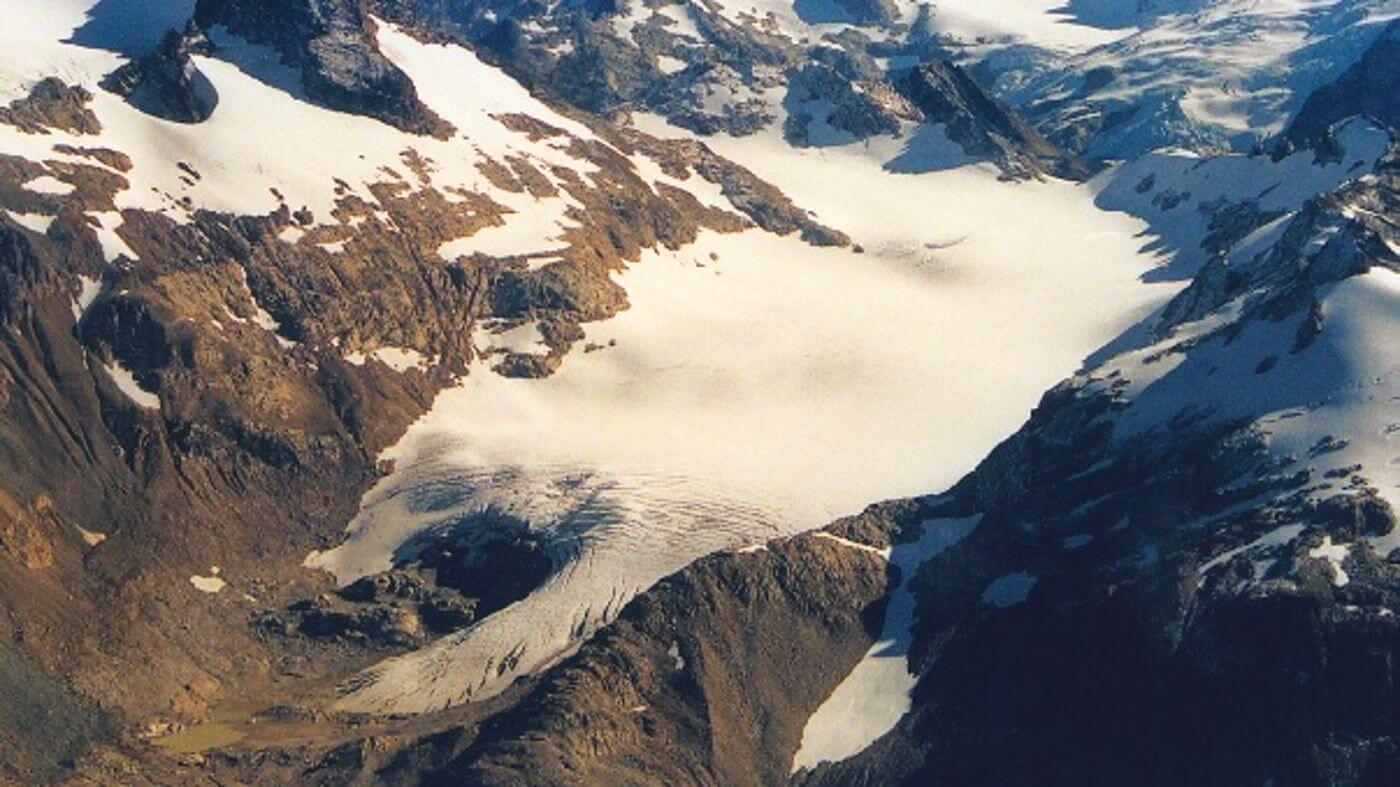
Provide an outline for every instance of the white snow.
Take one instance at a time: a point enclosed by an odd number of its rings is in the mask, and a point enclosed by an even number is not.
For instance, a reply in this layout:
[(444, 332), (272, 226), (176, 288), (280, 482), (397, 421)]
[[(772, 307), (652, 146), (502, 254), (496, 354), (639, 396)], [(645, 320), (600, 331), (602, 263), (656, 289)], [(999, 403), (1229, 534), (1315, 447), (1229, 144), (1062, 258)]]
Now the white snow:
[(103, 533), (88, 530), (75, 524), (75, 527), (85, 544), (93, 548), (106, 540), (107, 535)]
[(658, 67), (661, 72), (668, 75), (680, 72), (686, 68), (687, 64), (684, 60), (668, 55), (658, 55)]
[(527, 194), (520, 195), (502, 192), (492, 197), (514, 211), (506, 215), (504, 224), (483, 228), (469, 236), (445, 242), (438, 250), (438, 255), (447, 260), (478, 253), (494, 256), (543, 255), (559, 251), (564, 245), (561, 241), (562, 232), (572, 224), (566, 220), (566, 211), (576, 203), (564, 196), (537, 199)]
[(966, 44), (998, 44), (1030, 42), (1040, 46), (1069, 51), (1077, 51), (1119, 39), (1136, 31), (1132, 28), (1109, 29), (1078, 23), (1073, 15), (1067, 12), (1065, 0), (940, 0), (931, 4), (934, 12), (933, 27), (939, 33)]
[(526, 322), (510, 328), (495, 329), (483, 325), (474, 337), (476, 346), (484, 352), (499, 350), (525, 354), (536, 353), (547, 348), (544, 342), (544, 338), (536, 322)]
[[(1045, 98), (1065, 99), (1064, 116), (1087, 117), (1133, 108), (1137, 110), (1091, 142), (1087, 155), (1109, 159), (1131, 157), (1177, 143), (1204, 150), (1225, 145), (1239, 152), (1280, 131), (1312, 92), (1347, 68), (1380, 32), (1384, 23), (1400, 14), (1400, 5), (1391, 0), (1175, 0), (1147, 5), (1109, 0), (1072, 0), (1064, 6), (1086, 22), (1102, 21), (1109, 39), (1091, 48), (1056, 47), (1051, 30), (1038, 30), (1027, 44), (1062, 50), (1050, 53), (1017, 48), (991, 53), (995, 69), (1008, 68), (1012, 76), (1003, 76), (1004, 97), (1017, 106)], [(1035, 5), (1017, 0), (965, 0), (973, 8), (995, 10), (1004, 5)], [(1113, 73), (1108, 83), (1082, 92), (1086, 73)], [(995, 50), (995, 46), (971, 47), (974, 55)], [(1064, 25), (1060, 32), (1090, 29), (1079, 25)]]
[(1351, 545), (1333, 543), (1330, 535), (1325, 535), (1322, 542), (1319, 546), (1309, 550), (1309, 557), (1317, 559), (1325, 559), (1329, 564), (1333, 573), (1333, 583), (1337, 588), (1349, 584), (1349, 577), (1343, 568), (1343, 562), (1351, 550)]
[(48, 175), (44, 175), (24, 182), (21, 187), (32, 192), (50, 195), (64, 195), (71, 194), (75, 189), (74, 185)]
[[(543, 251), (554, 248), (545, 239), (558, 234), (568, 197), (539, 200), (494, 188), (483, 179), (476, 165), (486, 158), (522, 157), (547, 174), (562, 166), (586, 178), (595, 168), (566, 151), (567, 139), (532, 140), (506, 127), (500, 115), (523, 113), (582, 138), (594, 138), (589, 130), (531, 97), (524, 88), (462, 47), (422, 44), (389, 24), (378, 24), (381, 49), (413, 78), (420, 97), (461, 132), (449, 141), (407, 134), (370, 118), (331, 111), (312, 104), (300, 94), (299, 76), (267, 48), (249, 44), (218, 28), (208, 32), (218, 45), (214, 56), (193, 58), (219, 95), (219, 105), (207, 121), (197, 124), (172, 123), (144, 114), (96, 84), (122, 61), (115, 53), (75, 43), (91, 9), (104, 20), (103, 39), (125, 36), (124, 29), (189, 15), (190, 2), (167, 0), (126, 9), (97, 8), (91, 0), (6, 0), (13, 24), (0, 31), (0, 91), (11, 97), (24, 93), (38, 77), (56, 75), (86, 87), (95, 95), (90, 106), (104, 126), (100, 135), (77, 136), (63, 131), (34, 136), (0, 125), (5, 151), (38, 161), (56, 157), (55, 144), (109, 147), (131, 156), (130, 187), (116, 195), (117, 206), (162, 210), (178, 220), (195, 208), (259, 215), (279, 208), (274, 188), (292, 209), (308, 207), (319, 222), (332, 221), (338, 179), (372, 201), (363, 185), (386, 180), (386, 168), (402, 171), (402, 153), (413, 149), (430, 162), (431, 186), (483, 192), (514, 210), (495, 238), (490, 230), (476, 239), (490, 253), (525, 253), (521, 238), (533, 238)], [(115, 214), (93, 214), (103, 219), (99, 234), (109, 261), (122, 253), (135, 257), (111, 230), (121, 221)], [(16, 214), (15, 219), (36, 232), (46, 231), (50, 217)], [(30, 182), (30, 188), (58, 194), (56, 179), (46, 176)], [(178, 162), (199, 173), (193, 182)], [(546, 233), (549, 218), (558, 226)]]
[(433, 359), (414, 349), (388, 346), (377, 348), (367, 353), (357, 351), (345, 354), (344, 359), (353, 365), (361, 366), (371, 359), (379, 362), (398, 372), (405, 372), (411, 369), (427, 370), (429, 366), (433, 363)]
[(1198, 569), (1198, 585), (1204, 583), (1209, 572), (1216, 567), (1224, 564), (1243, 553), (1262, 548), (1269, 548), (1283, 545), (1289, 543), (1306, 529), (1301, 525), (1283, 525), (1269, 532), (1244, 545), (1228, 550), (1203, 564)]
[(1038, 581), (1038, 577), (1028, 572), (1015, 572), (1001, 576), (994, 580), (985, 588), (981, 598), (984, 603), (997, 608), (1005, 608), (1018, 605), (1024, 602)]
[(202, 592), (210, 594), (216, 594), (226, 587), (226, 581), (219, 577), (220, 569), (218, 566), (212, 566), (210, 572), (210, 576), (192, 575), (190, 579), (191, 584), (197, 589)]
[[(1100, 386), (1113, 371), (1117, 382), (1127, 382), (1125, 406), (1112, 416), (1115, 440), (1130, 440), (1176, 416), (1187, 402), (1216, 421), (1253, 421), (1275, 456), (1299, 458), (1321, 481), (1330, 472), (1363, 476), (1392, 507), (1400, 503), (1400, 466), (1395, 461), (1395, 392), (1400, 389), (1400, 346), (1392, 340), (1400, 321), (1400, 274), (1380, 267), (1319, 289), (1324, 328), (1303, 351), (1289, 352), (1304, 315), (1303, 310), (1282, 320), (1251, 319), (1226, 342), (1205, 330), (1235, 321), (1239, 303), (1199, 322), (1182, 326), (1171, 338), (1146, 348), (1126, 353), (1093, 372)], [(1196, 340), (1189, 352), (1175, 352), (1153, 363), (1146, 362), (1153, 354), (1189, 337)], [(1370, 539), (1380, 555), (1400, 546), (1400, 533)], [(1342, 442), (1341, 449), (1313, 455), (1312, 447), (1329, 440)]]
[(23, 227), (38, 234), (46, 234), (53, 221), (54, 216), (39, 214), (15, 212), (4, 208), (4, 213)]
[(418, 351), (410, 348), (388, 347), (380, 347), (369, 355), (397, 372), (405, 372), (411, 369), (426, 369), (430, 364), (430, 359)]
[(101, 281), (84, 275), (79, 275), (79, 294), (71, 306), (75, 321), (81, 321), (89, 306), (95, 301), (101, 290)]
[[(1340, 162), (1317, 163), (1311, 150), (1298, 151), (1276, 163), (1266, 156), (1225, 155), (1205, 157), (1183, 152), (1153, 152), (1100, 173), (1091, 184), (1098, 194), (1097, 203), (1107, 210), (1122, 210), (1147, 221), (1151, 229), (1143, 249), (1159, 254), (1176, 277), (1189, 277), (1210, 255), (1198, 245), (1208, 232), (1211, 218), (1205, 207), (1219, 203), (1253, 200), (1261, 211), (1289, 213), (1301, 207), (1306, 200), (1333, 189), (1363, 171), (1369, 171), (1388, 148), (1388, 134), (1365, 120), (1346, 121), (1336, 132), (1339, 145), (1347, 152)], [(1268, 246), (1285, 217), (1257, 231), (1238, 246), (1242, 253)], [(1164, 198), (1177, 195), (1181, 201)]]
[(114, 230), (122, 224), (120, 213), (113, 211), (92, 213), (86, 214), (98, 222), (94, 229), (97, 234), (103, 253), (104, 258), (108, 263), (116, 261), (121, 255), (133, 261), (138, 261), (138, 256)]
[(827, 532), (819, 532), (813, 535), (816, 537), (832, 541), (846, 547), (870, 553), (878, 556), (884, 559), (889, 559), (891, 552), (891, 548), (880, 548), (858, 542)]
[[(1400, 452), (1395, 445), (1400, 423), (1395, 404), (1400, 384), (1400, 344), (1393, 340), (1400, 325), (1400, 273), (1376, 267), (1368, 273), (1346, 279), (1325, 292), (1322, 302), (1325, 328), (1309, 349), (1280, 363), (1271, 373), (1276, 381), (1287, 381), (1280, 398), (1309, 406), (1301, 416), (1274, 420), (1267, 425), (1270, 449), (1280, 455), (1308, 456), (1308, 449), (1327, 437), (1346, 439), (1344, 448), (1307, 459), (1307, 463), (1317, 476), (1359, 465), (1361, 473), (1392, 508), (1400, 508)], [(1400, 531), (1372, 539), (1374, 548), (1383, 555), (1400, 546)], [(1278, 398), (1260, 404), (1263, 413), (1287, 410)], [(1319, 379), (1304, 380), (1310, 375)]]
[(115, 360), (104, 367), (120, 391), (139, 406), (147, 409), (158, 410), (161, 404), (159, 396), (142, 388), (130, 370)]
[(586, 326), (587, 342), (612, 346), (605, 352), (574, 354), (547, 380), (516, 380), (476, 372), (445, 393), (399, 444), (385, 453), (397, 469), (367, 495), (343, 545), (307, 559), (344, 582), (389, 567), (393, 551), (414, 534), (448, 527), (488, 507), (531, 523), (551, 544), (561, 569), (528, 598), (416, 653), (384, 661), (339, 706), (366, 710), (421, 711), (492, 695), (518, 675), (548, 664), (613, 616), (631, 596), (699, 556), (822, 525), (875, 499), (921, 493), (953, 483), (1021, 422), (1044, 390), (1080, 363), (1084, 355), (1151, 311), (1175, 286), (1147, 286), (1137, 279), (1152, 263), (1138, 252), (1141, 223), (1094, 208), (1090, 189), (1062, 182), (1006, 183), (983, 167), (896, 176), (882, 167), (889, 150), (795, 150), (771, 135), (708, 142), (771, 181), (868, 250), (820, 249), (755, 230), (735, 235), (706, 234), (688, 249), (650, 252), (619, 277), (633, 306), (610, 321)]
[(1094, 541), (1094, 536), (1090, 534), (1076, 534), (1064, 538), (1062, 542), (1062, 546), (1065, 550), (1072, 551), (1084, 548)]
[(978, 515), (960, 519), (937, 519), (923, 522), (920, 539), (911, 543), (895, 545), (888, 553), (889, 559), (900, 569), (900, 585), (892, 590), (880, 636), (864, 657), (808, 720), (804, 728), (801, 745), (794, 758), (792, 769), (811, 768), (824, 761), (839, 761), (854, 755), (894, 727), (911, 706), (910, 694), (918, 677), (911, 670), (907, 657), (916, 604), (907, 586), (920, 567), (941, 552), (956, 544), (973, 531), (982, 518)]

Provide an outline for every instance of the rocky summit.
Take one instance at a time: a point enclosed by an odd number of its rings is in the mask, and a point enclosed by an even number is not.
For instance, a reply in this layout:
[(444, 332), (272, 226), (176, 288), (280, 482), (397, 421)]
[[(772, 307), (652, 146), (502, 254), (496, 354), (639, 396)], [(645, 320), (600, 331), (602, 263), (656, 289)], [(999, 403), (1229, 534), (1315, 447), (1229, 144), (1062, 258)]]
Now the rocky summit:
[(585, 0), (0, 0), (0, 552), (0, 785), (1239, 785), (1377, 787), (1400, 784), (1400, 15), (1391, 0), (1069, 0)]

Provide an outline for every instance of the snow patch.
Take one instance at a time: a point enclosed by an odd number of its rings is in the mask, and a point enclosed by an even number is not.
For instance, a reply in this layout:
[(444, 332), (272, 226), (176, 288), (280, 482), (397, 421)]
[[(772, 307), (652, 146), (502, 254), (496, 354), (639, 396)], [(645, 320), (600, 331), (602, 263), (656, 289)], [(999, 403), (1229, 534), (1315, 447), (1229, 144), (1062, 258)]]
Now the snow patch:
[(210, 572), (210, 576), (192, 575), (190, 579), (191, 584), (199, 591), (210, 594), (216, 594), (226, 587), (226, 581), (219, 577), (220, 569), (218, 566), (212, 566)]
[(1343, 568), (1343, 562), (1350, 552), (1351, 544), (1334, 544), (1330, 535), (1325, 535), (1322, 542), (1319, 546), (1309, 550), (1308, 556), (1315, 559), (1324, 559), (1330, 564), (1333, 574), (1333, 584), (1337, 587), (1343, 587), (1349, 583), (1349, 576)]
[(151, 410), (160, 410), (161, 403), (158, 395), (142, 388), (131, 371), (115, 360), (104, 367), (119, 390), (140, 407)]
[(54, 220), (54, 216), (30, 213), (24, 213), (3, 209), (4, 213), (21, 226), (37, 234), (43, 235), (47, 233)]
[(101, 281), (84, 275), (79, 275), (79, 293), (72, 305), (72, 311), (76, 322), (80, 322), (91, 304), (95, 301), (101, 290)]
[(74, 527), (78, 532), (84, 543), (91, 547), (95, 547), (107, 539), (107, 535), (102, 533), (88, 530), (80, 526), (76, 525)]
[(984, 590), (981, 599), (984, 603), (997, 608), (1006, 608), (1018, 605), (1024, 602), (1038, 581), (1038, 577), (1028, 572), (1016, 572), (1001, 576), (991, 582)]
[(900, 570), (900, 584), (891, 592), (880, 637), (862, 659), (806, 722), (800, 747), (792, 762), (792, 771), (814, 767), (822, 761), (840, 761), (856, 754), (894, 727), (911, 707), (910, 693), (917, 679), (907, 659), (916, 603), (908, 588), (909, 582), (924, 563), (958, 543), (973, 531), (981, 519), (981, 514), (967, 518), (928, 520), (921, 525), (919, 538), (915, 542), (893, 545), (887, 557)]
[(36, 193), (50, 195), (64, 195), (71, 194), (75, 189), (74, 185), (48, 175), (44, 175), (24, 182), (21, 188)]
[(1093, 542), (1094, 536), (1090, 534), (1074, 534), (1063, 539), (1062, 544), (1063, 549), (1070, 551), (1081, 549)]

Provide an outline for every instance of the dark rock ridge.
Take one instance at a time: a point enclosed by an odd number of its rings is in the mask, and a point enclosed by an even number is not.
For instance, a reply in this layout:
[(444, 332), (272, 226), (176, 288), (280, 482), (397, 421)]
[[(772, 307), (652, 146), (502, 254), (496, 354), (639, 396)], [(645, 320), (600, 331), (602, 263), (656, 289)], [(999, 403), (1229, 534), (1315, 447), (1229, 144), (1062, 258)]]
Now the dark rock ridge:
[(194, 20), (204, 30), (218, 24), (252, 42), (268, 45), (278, 51), (287, 63), (299, 69), (307, 97), (329, 108), (370, 116), (411, 132), (445, 138), (454, 130), (419, 99), (413, 81), (378, 50), (366, 0), (198, 0)]
[(122, 66), (103, 80), (103, 87), (127, 99), (133, 106), (155, 116), (182, 123), (200, 123), (211, 116), (218, 103), (218, 96), (213, 86), (190, 58), (191, 53), (208, 54), (210, 43), (192, 19), (183, 33), (173, 30), (167, 33), (156, 50), (142, 58)]
[(1274, 155), (1277, 159), (1299, 148), (1312, 148), (1325, 157), (1336, 156), (1335, 144), (1329, 133), (1338, 122), (1351, 117), (1363, 117), (1386, 128), (1400, 128), (1400, 104), (1394, 96), (1400, 85), (1400, 21), (1392, 21), (1358, 61), (1341, 74), (1335, 81), (1313, 92), (1275, 144)]
[(1061, 150), (1044, 138), (1005, 104), (985, 91), (964, 69), (948, 60), (925, 63), (895, 77), (895, 86), (921, 111), (926, 122), (943, 124), (949, 138), (963, 148), (969, 155), (988, 158), (995, 162), (1011, 177), (1034, 177), (1046, 173), (1067, 179), (1082, 179), (1088, 176), (1088, 168), (1075, 157)]
[(852, 20), (857, 23), (881, 26), (887, 25), (897, 22), (899, 18), (899, 10), (893, 0), (835, 0), (836, 4), (849, 15)]

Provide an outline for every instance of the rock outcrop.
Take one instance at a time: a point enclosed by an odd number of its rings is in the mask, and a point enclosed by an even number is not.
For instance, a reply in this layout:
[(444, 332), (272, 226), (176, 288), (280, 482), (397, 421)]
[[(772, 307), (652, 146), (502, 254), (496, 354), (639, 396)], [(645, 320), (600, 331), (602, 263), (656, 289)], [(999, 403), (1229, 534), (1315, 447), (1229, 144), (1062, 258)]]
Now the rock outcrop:
[(948, 137), (972, 156), (988, 158), (995, 162), (1011, 177), (1032, 177), (1047, 174), (1069, 179), (1082, 179), (1088, 176), (1088, 169), (1081, 161), (1054, 146), (1002, 102), (989, 94), (961, 67), (947, 60), (925, 63), (896, 77), (895, 85), (922, 114), (925, 122), (942, 124)]
[(217, 24), (248, 40), (274, 47), (288, 64), (300, 69), (306, 97), (329, 108), (371, 116), (412, 133), (446, 137), (453, 129), (419, 99), (413, 81), (379, 51), (365, 0), (298, 0), (289, 3), (272, 0), (198, 0), (194, 20), (205, 30)]
[(167, 33), (156, 50), (141, 59), (129, 63), (116, 70), (104, 80), (103, 87), (125, 98), (141, 110), (165, 119), (185, 123), (198, 123), (207, 120), (217, 106), (218, 96), (212, 85), (191, 60), (190, 54), (208, 54), (210, 43), (192, 19), (183, 32), (172, 30)]
[(6, 107), (0, 107), (0, 122), (15, 127), (28, 134), (45, 134), (50, 129), (69, 131), (78, 134), (97, 134), (102, 128), (96, 116), (86, 105), (91, 99), (91, 94), (83, 87), (69, 85), (56, 77), (47, 77), (34, 84), (27, 96), (13, 101)]

